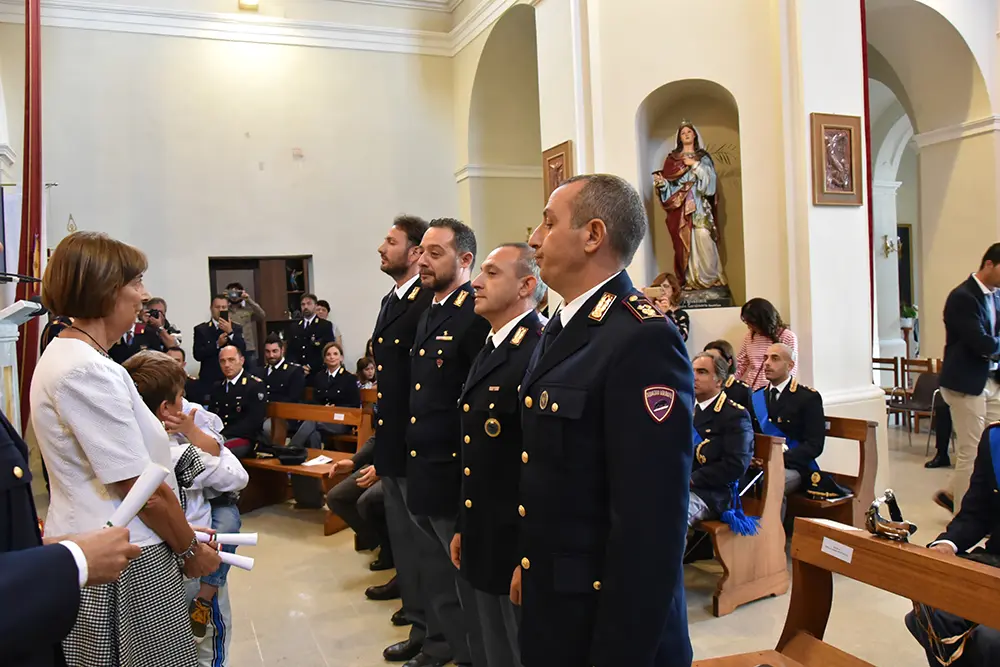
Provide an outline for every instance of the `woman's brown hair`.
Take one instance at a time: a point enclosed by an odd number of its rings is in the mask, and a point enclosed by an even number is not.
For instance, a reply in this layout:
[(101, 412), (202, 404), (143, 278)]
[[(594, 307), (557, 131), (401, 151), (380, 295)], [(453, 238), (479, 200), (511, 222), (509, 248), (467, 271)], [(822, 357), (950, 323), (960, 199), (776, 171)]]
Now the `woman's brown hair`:
[(184, 368), (168, 355), (159, 351), (145, 350), (134, 355), (123, 363), (145, 404), (156, 415), (160, 405), (165, 401), (171, 404), (183, 392), (187, 378)]
[(113, 310), (118, 293), (123, 287), (143, 274), (148, 266), (146, 255), (138, 249), (123, 242), (113, 239), (104, 233), (81, 231), (69, 235), (61, 241), (49, 259), (43, 280), (41, 293), (43, 305), (53, 314), (84, 319), (95, 319), (108, 316)]
[(339, 342), (335, 341), (331, 341), (324, 345), (322, 352), (322, 358), (325, 365), (325, 360), (327, 352), (330, 348), (335, 347), (340, 352), (341, 358), (341, 367), (345, 366), (344, 365), (344, 357), (345, 355), (343, 346)]
[(658, 275), (653, 281), (651, 286), (657, 287), (662, 286), (665, 281), (671, 288), (671, 305), (675, 307), (679, 306), (681, 298), (681, 287), (679, 282), (675, 275), (671, 273), (664, 272)]

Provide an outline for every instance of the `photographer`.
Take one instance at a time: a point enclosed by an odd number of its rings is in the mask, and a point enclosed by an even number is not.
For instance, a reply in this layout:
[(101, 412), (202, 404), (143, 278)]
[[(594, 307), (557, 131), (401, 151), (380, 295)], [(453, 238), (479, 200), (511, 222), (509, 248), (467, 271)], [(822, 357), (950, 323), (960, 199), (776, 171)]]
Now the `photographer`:
[(255, 367), (257, 362), (257, 327), (253, 320), (263, 323), (266, 319), (266, 313), (249, 295), (240, 282), (231, 282), (226, 287), (225, 295), (229, 302), (229, 314), (231, 322), (242, 327), (246, 347), (245, 354), (246, 363), (251, 367)]
[(179, 346), (181, 342), (180, 331), (173, 327), (166, 318), (167, 306), (165, 300), (159, 297), (153, 297), (145, 304), (142, 314), (142, 319), (147, 331), (158, 338), (163, 346), (162, 352), (167, 348)]

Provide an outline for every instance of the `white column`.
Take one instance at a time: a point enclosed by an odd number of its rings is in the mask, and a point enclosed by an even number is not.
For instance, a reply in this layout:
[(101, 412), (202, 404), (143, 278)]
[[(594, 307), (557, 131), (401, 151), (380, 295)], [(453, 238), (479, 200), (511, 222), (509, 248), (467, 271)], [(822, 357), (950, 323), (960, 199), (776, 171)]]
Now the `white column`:
[[(867, 192), (864, 206), (815, 206), (812, 202), (812, 161), (810, 113), (829, 113), (863, 117), (865, 113), (860, 6), (855, 2), (832, 14), (826, 4), (808, 0), (779, 0), (782, 11), (782, 45), (783, 113), (786, 131), (787, 234), (792, 325), (800, 343), (800, 378), (821, 392), (827, 414), (879, 422), (877, 488), (883, 488), (888, 479), (888, 447), (883, 392), (873, 384), (871, 367), (872, 333)], [(825, 470), (857, 473), (858, 450), (838, 442), (830, 442), (819, 462)], [(867, 182), (865, 173), (855, 175), (859, 184)]]
[[(877, 307), (876, 314), (879, 357), (905, 357), (905, 342), (902, 337), (900, 328), (898, 263), (899, 257), (898, 248), (886, 256), (885, 252), (886, 238), (893, 248), (897, 239), (897, 224), (896, 195), (901, 183), (897, 181), (874, 181), (872, 206), (874, 215), (873, 243), (876, 299)], [(889, 386), (885, 381), (882, 386)]]

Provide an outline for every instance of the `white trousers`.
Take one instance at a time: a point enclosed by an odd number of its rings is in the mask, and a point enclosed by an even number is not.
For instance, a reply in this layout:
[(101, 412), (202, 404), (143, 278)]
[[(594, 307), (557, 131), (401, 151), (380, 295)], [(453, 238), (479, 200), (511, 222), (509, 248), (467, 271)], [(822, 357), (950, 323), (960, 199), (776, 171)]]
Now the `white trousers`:
[(1000, 419), (1000, 384), (989, 378), (982, 393), (978, 395), (963, 394), (941, 387), (941, 394), (951, 411), (953, 426), (956, 436), (956, 455), (955, 468), (951, 479), (950, 490), (954, 497), (954, 505), (956, 514), (960, 507), (961, 501), (969, 487), (980, 440), (987, 424)]

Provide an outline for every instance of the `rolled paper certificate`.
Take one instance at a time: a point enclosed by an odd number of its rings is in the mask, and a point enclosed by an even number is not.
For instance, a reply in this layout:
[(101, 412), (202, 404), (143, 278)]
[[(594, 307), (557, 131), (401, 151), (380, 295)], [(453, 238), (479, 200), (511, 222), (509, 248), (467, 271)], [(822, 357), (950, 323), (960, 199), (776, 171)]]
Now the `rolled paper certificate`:
[(107, 522), (106, 527), (125, 527), (134, 519), (170, 472), (168, 469), (151, 461), (146, 467)]
[(226, 564), (249, 571), (253, 569), (254, 563), (254, 558), (240, 555), (223, 551), (220, 551), (219, 554), (221, 561)]
[(206, 543), (213, 541), (220, 545), (239, 546), (256, 546), (258, 542), (258, 533), (216, 533), (214, 536), (200, 531), (194, 531), (199, 542)]

